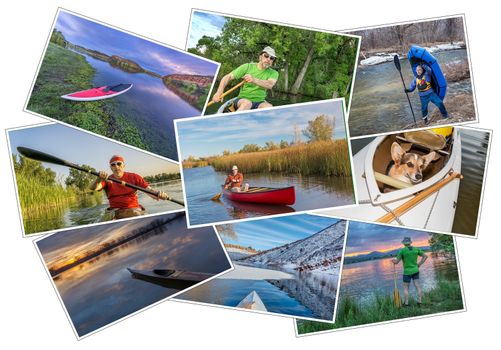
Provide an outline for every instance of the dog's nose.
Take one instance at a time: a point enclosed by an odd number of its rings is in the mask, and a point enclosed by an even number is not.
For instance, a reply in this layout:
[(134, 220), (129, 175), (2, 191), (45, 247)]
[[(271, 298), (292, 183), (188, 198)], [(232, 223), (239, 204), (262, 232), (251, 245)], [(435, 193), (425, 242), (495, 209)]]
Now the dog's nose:
[(416, 174), (415, 177), (417, 180), (421, 180), (422, 179), (422, 175), (420, 174)]

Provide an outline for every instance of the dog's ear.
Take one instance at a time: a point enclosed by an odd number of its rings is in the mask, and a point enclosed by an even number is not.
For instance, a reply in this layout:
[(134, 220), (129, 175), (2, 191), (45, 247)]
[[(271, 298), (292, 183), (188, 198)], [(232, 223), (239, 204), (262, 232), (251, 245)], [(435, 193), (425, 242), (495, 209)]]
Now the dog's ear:
[(424, 161), (423, 165), (423, 169), (424, 169), (429, 165), (431, 161), (433, 161), (436, 155), (436, 152), (433, 151), (428, 154), (429, 155), (423, 156)]
[(406, 152), (405, 151), (397, 142), (393, 142), (392, 146), (391, 147), (391, 155), (393, 160), (395, 164), (400, 165), (402, 157), (404, 156)]

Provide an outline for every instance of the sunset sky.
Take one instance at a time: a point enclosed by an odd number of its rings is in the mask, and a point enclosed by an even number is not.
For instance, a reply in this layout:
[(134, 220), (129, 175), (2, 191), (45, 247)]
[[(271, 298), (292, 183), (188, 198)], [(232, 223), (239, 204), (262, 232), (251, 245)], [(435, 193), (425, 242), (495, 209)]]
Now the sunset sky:
[(385, 226), (373, 224), (350, 221), (349, 225), (345, 255), (348, 256), (354, 256), (369, 253), (375, 251), (384, 252), (404, 247), (401, 242), (405, 236), (411, 237), (414, 246), (429, 246), (428, 240), (430, 236), (427, 232), (394, 227)]

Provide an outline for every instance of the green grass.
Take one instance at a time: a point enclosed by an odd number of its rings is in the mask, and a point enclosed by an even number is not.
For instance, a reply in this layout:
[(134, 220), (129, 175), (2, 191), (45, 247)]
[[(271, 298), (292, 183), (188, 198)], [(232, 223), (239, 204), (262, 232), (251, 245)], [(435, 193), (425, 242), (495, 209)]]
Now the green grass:
[(109, 137), (140, 148), (149, 150), (149, 145), (144, 140), (138, 128), (124, 116), (117, 112), (112, 101), (74, 102), (59, 97), (70, 92), (88, 89), (92, 87), (92, 79), (95, 73), (94, 69), (83, 56), (52, 43), (49, 43), (28, 104), (27, 109), (45, 116), (59, 120), (95, 133)]
[(410, 298), (409, 307), (402, 308), (398, 309), (394, 307), (392, 296), (388, 295), (375, 294), (373, 303), (368, 305), (359, 303), (355, 298), (341, 296), (337, 310), (336, 321), (334, 324), (320, 322), (306, 321), (298, 321), (297, 325), (299, 334), (303, 334), (349, 327), (419, 316), (463, 309), (463, 305), (460, 286), (458, 281), (439, 281), (437, 287), (423, 294), (422, 307), (417, 307), (416, 301)]
[(236, 164), (243, 173), (273, 173), (311, 175), (336, 176), (351, 176), (348, 146), (346, 140), (337, 140), (335, 141), (322, 141), (294, 146), (276, 150), (233, 154), (216, 158), (210, 161), (211, 165), (218, 171), (227, 171), (232, 165)]

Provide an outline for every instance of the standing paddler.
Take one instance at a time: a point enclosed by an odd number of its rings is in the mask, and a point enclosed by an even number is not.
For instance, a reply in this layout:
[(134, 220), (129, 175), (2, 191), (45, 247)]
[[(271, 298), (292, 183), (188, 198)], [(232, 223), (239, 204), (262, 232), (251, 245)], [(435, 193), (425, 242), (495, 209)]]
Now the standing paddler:
[[(144, 215), (145, 210), (138, 202), (137, 190), (108, 180), (108, 178), (112, 178), (147, 189), (153, 190), (145, 180), (140, 175), (133, 173), (125, 172), (125, 163), (124, 158), (118, 155), (113, 155), (109, 162), (110, 167), (112, 171), (112, 175), (108, 175), (105, 171), (99, 171), (99, 177), (91, 184), (90, 189), (98, 191), (104, 189), (106, 193), (109, 202), (109, 206), (108, 210), (112, 210), (114, 214), (114, 219), (119, 219), (136, 216)], [(162, 191), (158, 191), (156, 196), (149, 194), (148, 195), (156, 200), (169, 198), (168, 194)]]

